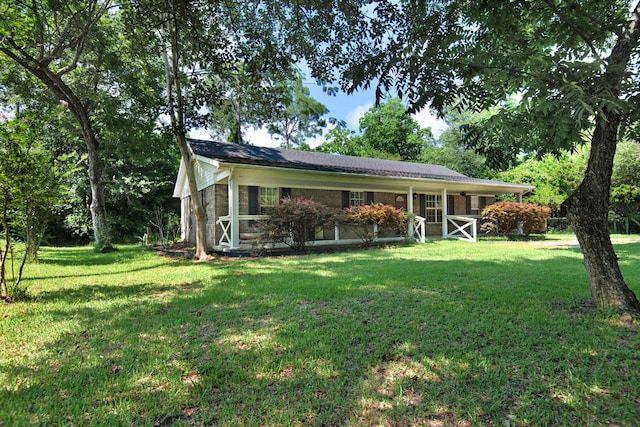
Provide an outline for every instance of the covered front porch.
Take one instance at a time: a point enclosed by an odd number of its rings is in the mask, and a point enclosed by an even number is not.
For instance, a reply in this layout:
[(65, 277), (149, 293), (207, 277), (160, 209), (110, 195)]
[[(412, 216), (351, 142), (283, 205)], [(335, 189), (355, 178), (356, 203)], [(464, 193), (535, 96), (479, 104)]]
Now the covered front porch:
[[(445, 188), (437, 188), (433, 185), (384, 185), (371, 178), (368, 183), (351, 181), (347, 184), (324, 182), (305, 182), (303, 186), (292, 175), (284, 180), (264, 177), (256, 179), (255, 170), (251, 180), (238, 169), (222, 175), (222, 182), (218, 181), (217, 193), (226, 193), (226, 211), (222, 212), (218, 209), (208, 211), (223, 213), (215, 217), (213, 228), (215, 239), (212, 249), (219, 251), (248, 250), (259, 242), (259, 236), (253, 227), (256, 222), (268, 217), (258, 211), (251, 212), (251, 201), (244, 201), (255, 187), (280, 188), (279, 195), (307, 198), (324, 202), (329, 206), (338, 207), (336, 201), (341, 200), (340, 193), (365, 192), (372, 201), (393, 205), (409, 212), (408, 228), (401, 234), (391, 235), (385, 230), (379, 230), (374, 226), (374, 241), (379, 243), (412, 240), (423, 243), (430, 239), (455, 239), (473, 242), (477, 241), (482, 209), (495, 200), (495, 193), (466, 187), (468, 192)], [(354, 236), (345, 225), (337, 225), (319, 230), (313, 238), (307, 242), (307, 246), (312, 247), (354, 245), (363, 243), (361, 239)], [(522, 193), (515, 193), (521, 200)], [(215, 198), (220, 199), (220, 194)]]
[[(427, 235), (426, 218), (419, 216), (414, 216), (408, 223), (406, 235), (391, 237), (380, 237), (377, 225), (373, 224), (374, 234), (374, 243), (394, 242), (406, 240), (414, 240), (420, 243), (424, 243), (429, 239), (454, 239), (472, 242), (477, 241), (478, 233), (478, 224), (479, 218), (454, 215), (443, 215), (444, 220), (448, 222), (443, 227), (443, 232), (442, 236)], [(227, 215), (217, 219), (216, 223), (221, 229), (221, 235), (216, 248), (218, 250), (247, 249), (253, 246), (259, 238), (259, 233), (240, 233), (236, 245), (232, 239), (233, 232), (231, 216)], [(350, 245), (363, 243), (361, 239), (341, 238), (340, 225), (334, 225), (333, 239), (327, 238), (319, 240), (311, 240), (307, 242), (307, 246), (319, 246)], [(238, 215), (239, 226), (242, 221), (249, 223), (269, 218), (265, 215)]]

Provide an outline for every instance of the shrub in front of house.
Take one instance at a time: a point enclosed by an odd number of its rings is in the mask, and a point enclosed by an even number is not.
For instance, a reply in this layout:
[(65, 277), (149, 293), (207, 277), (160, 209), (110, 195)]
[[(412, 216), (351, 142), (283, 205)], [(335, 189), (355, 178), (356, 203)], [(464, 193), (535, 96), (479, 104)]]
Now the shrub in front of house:
[(503, 236), (517, 232), (518, 224), (521, 223), (523, 234), (527, 235), (546, 232), (546, 221), (551, 215), (551, 211), (549, 207), (525, 203), (505, 202), (497, 202), (485, 208), (482, 212), (484, 222), (481, 227), (482, 231)]
[(275, 243), (283, 243), (296, 250), (305, 250), (306, 242), (314, 238), (316, 229), (335, 222), (336, 215), (334, 210), (319, 202), (301, 198), (292, 198), (288, 197), (283, 199), (277, 204), (266, 209), (265, 213), (269, 218), (259, 221), (256, 227), (263, 237), (261, 241)]
[(405, 212), (392, 206), (380, 203), (370, 204), (371, 205), (354, 206), (343, 210), (340, 220), (343, 222), (352, 226), (357, 236), (367, 245), (371, 245), (377, 237), (375, 232), (374, 225), (379, 229), (386, 229), (395, 230), (401, 232), (406, 229), (407, 221), (407, 217)]

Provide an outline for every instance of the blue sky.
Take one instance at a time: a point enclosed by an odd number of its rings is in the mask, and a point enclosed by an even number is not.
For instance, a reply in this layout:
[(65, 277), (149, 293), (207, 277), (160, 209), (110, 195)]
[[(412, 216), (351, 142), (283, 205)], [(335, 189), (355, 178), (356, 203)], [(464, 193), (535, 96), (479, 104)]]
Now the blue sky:
[[(326, 117), (334, 117), (339, 120), (344, 120), (349, 128), (358, 132), (359, 120), (369, 108), (375, 104), (375, 93), (374, 89), (358, 92), (351, 95), (341, 92), (334, 96), (330, 96), (323, 92), (321, 88), (310, 79), (306, 79), (305, 82), (309, 88), (311, 96), (325, 105), (330, 110)], [(279, 147), (281, 142), (275, 140), (263, 129), (246, 129), (244, 136), (246, 141), (256, 146)], [(426, 109), (414, 115), (414, 117), (422, 127), (431, 127), (434, 136), (438, 137), (447, 127), (443, 120), (438, 119)], [(207, 130), (199, 129), (190, 133), (191, 138), (210, 139)], [(323, 135), (307, 140), (311, 147), (315, 147), (324, 141)]]

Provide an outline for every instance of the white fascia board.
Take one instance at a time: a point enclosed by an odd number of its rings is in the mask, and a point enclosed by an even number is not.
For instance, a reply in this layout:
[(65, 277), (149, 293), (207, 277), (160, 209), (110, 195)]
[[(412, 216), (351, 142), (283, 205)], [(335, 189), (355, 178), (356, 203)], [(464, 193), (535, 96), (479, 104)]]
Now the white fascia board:
[(453, 193), (486, 194), (526, 193), (535, 187), (522, 185), (497, 182), (493, 183), (480, 183), (401, 177), (388, 177), (366, 174), (354, 174), (338, 172), (312, 171), (264, 166), (229, 163), (222, 163), (218, 166), (224, 168), (234, 166), (239, 185), (250, 185), (299, 188), (312, 188), (332, 190), (372, 191), (391, 192), (405, 192), (408, 187), (412, 187), (414, 192), (431, 192), (438, 193), (444, 188)]
[(185, 197), (185, 186), (188, 194), (188, 186), (185, 185), (186, 181), (186, 174), (183, 160), (181, 160), (173, 192), (172, 197), (177, 198), (181, 198)]
[(195, 160), (199, 162), (205, 163), (210, 165), (216, 168), (220, 168), (220, 162), (217, 160), (212, 159), (199, 155), (194, 155)]
[[(194, 157), (196, 161), (194, 165), (197, 187), (199, 191), (211, 185), (216, 182), (216, 173), (219, 167), (219, 162), (215, 160), (197, 155)], [(183, 198), (189, 196), (189, 189), (184, 161), (185, 160), (181, 159), (180, 165), (173, 193), (173, 197), (178, 198)]]

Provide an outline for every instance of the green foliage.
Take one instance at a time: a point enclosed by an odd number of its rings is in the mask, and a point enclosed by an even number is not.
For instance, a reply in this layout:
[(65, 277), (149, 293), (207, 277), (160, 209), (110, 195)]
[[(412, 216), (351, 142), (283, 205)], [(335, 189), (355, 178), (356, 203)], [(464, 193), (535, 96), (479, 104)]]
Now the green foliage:
[(524, 235), (529, 235), (535, 233), (544, 233), (546, 230), (546, 219), (550, 218), (551, 211), (548, 207), (524, 203), (506, 202), (497, 202), (486, 207), (482, 212), (484, 222), (481, 227), (483, 231), (503, 236), (516, 232), (520, 223), (522, 226), (522, 231)]
[[(523, 152), (558, 155), (581, 144), (586, 132), (599, 120), (607, 121), (605, 111), (623, 114), (626, 128), (633, 130), (640, 117), (637, 113), (638, 49), (632, 49), (630, 61), (625, 62), (622, 56), (608, 57), (619, 36), (629, 27), (630, 20), (637, 20), (636, 2), (615, 1), (604, 4), (598, 0), (585, 1), (577, 8), (568, 3), (527, 1), (510, 4), (499, 0), (483, 1), (453, 1), (443, 2), (397, 2), (377, 6), (365, 14), (353, 18), (360, 26), (361, 37), (349, 40), (337, 29), (332, 35), (338, 45), (326, 50), (319, 49), (319, 54), (334, 53), (326, 59), (340, 67), (343, 86), (349, 92), (374, 86), (379, 99), (393, 89), (408, 102), (412, 112), (428, 106), (444, 115), (451, 106), (461, 111), (486, 112), (466, 127), (467, 142), (485, 156), (493, 168), (504, 170)], [(626, 39), (635, 46), (638, 38), (636, 34)], [(611, 64), (620, 59), (625, 63)], [(327, 69), (319, 66), (319, 73)]]
[(267, 208), (265, 213), (270, 218), (259, 221), (257, 228), (263, 235), (262, 239), (263, 243), (276, 242), (284, 243), (294, 249), (300, 251), (305, 249), (307, 241), (314, 239), (316, 228), (335, 222), (335, 212), (321, 203), (307, 199), (286, 197), (281, 202), (272, 207)]
[(338, 127), (327, 132), (326, 141), (318, 147), (317, 151), (352, 156), (415, 161), (420, 160), (424, 150), (434, 142), (430, 129), (423, 129), (407, 112), (399, 98), (388, 98), (378, 106), (371, 107), (360, 120), (360, 136), (351, 130)]
[(228, 69), (222, 68), (219, 73), (207, 75), (205, 79), (205, 84), (209, 91), (217, 96), (207, 97), (207, 105), (210, 112), (208, 124), (214, 138), (240, 144), (244, 143), (243, 132), (249, 126), (258, 127), (270, 121), (276, 114), (274, 106), (285, 103), (284, 99), (290, 102), (290, 98), (292, 89), (279, 81), (288, 77), (284, 76), (277, 76), (272, 78), (266, 73), (250, 73), (244, 61), (234, 64), (230, 64)]
[(410, 116), (399, 98), (388, 97), (383, 102), (367, 111), (360, 120), (359, 124), (362, 134), (361, 143), (371, 151), (386, 153), (392, 156), (397, 156), (402, 160), (418, 160), (427, 144), (433, 141), (430, 129), (422, 129), (414, 118)]
[(316, 148), (316, 151), (334, 154), (353, 156), (360, 157), (365, 157), (366, 150), (362, 143), (361, 137), (352, 130), (343, 128), (332, 128), (327, 133), (325, 137), (326, 140)]
[[(61, 195), (58, 175), (52, 165), (53, 161), (42, 144), (42, 137), (37, 131), (39, 122), (37, 116), (31, 119), (21, 118), (0, 122), (0, 231), (3, 235), (3, 240), (0, 244), (0, 296), (16, 298), (16, 293), (24, 294), (20, 284), (26, 260), (35, 260), (50, 216), (50, 208)], [(11, 268), (12, 278), (8, 278), (7, 265), (14, 266), (14, 260), (20, 264), (17, 273)], [(15, 240), (21, 241), (23, 250), (21, 258), (17, 258)]]
[(474, 114), (465, 111), (461, 112), (450, 109), (445, 113), (445, 120), (449, 128), (443, 132), (435, 143), (429, 144), (424, 148), (420, 161), (424, 163), (433, 164), (444, 166), (470, 177), (490, 179), (494, 177), (492, 171), (488, 168), (485, 157), (478, 154), (472, 149), (468, 148), (465, 143), (465, 137), (461, 129), (462, 126), (474, 120)]
[(143, 236), (143, 245), (159, 245), (166, 249), (169, 244), (177, 242), (181, 238), (180, 221), (180, 216), (173, 212), (166, 212), (162, 207), (156, 207), (153, 211), (149, 220), (150, 227), (147, 228), (147, 232)]
[(578, 186), (582, 179), (587, 160), (588, 152), (587, 148), (582, 148), (571, 154), (565, 153), (560, 156), (547, 155), (540, 159), (530, 158), (512, 168), (497, 174), (497, 179), (508, 182), (514, 182), (536, 186), (533, 190), (525, 196), (525, 200), (530, 203), (547, 206), (552, 210), (554, 216), (562, 216), (561, 205)]
[(303, 76), (298, 70), (294, 79), (279, 83), (280, 87), (284, 86), (283, 95), (277, 104), (271, 106), (272, 112), (267, 128), (269, 133), (282, 141), (283, 148), (290, 148), (301, 145), (306, 138), (321, 134), (328, 122), (322, 117), (330, 111), (321, 103), (310, 96), (310, 92), (303, 82)]
[(640, 143), (627, 140), (618, 144), (611, 181), (611, 208), (615, 214), (634, 219), (638, 215), (640, 208)]
[(374, 225), (380, 229), (387, 229), (402, 232), (406, 231), (407, 221), (407, 217), (405, 212), (392, 206), (379, 203), (366, 205), (354, 206), (344, 209), (340, 216), (340, 220), (348, 224), (352, 225), (359, 238), (367, 245), (373, 244), (377, 236), (374, 230)]
[[(110, 247), (112, 234), (121, 235), (121, 229), (112, 233), (107, 226), (123, 224), (122, 217), (109, 218), (109, 194), (120, 189), (106, 189), (118, 176), (116, 161), (136, 163), (148, 150), (146, 144), (156, 144), (155, 130), (161, 106), (160, 98), (163, 89), (159, 82), (162, 72), (161, 62), (148, 56), (145, 49), (137, 50), (132, 38), (124, 37), (124, 30), (132, 25), (121, 18), (124, 7), (113, 8), (112, 2), (99, 0), (74, 0), (65, 2), (33, 2), (28, 5), (12, 1), (4, 3), (0, 50), (9, 61), (9, 66), (3, 66), (0, 72), (9, 99), (17, 99), (16, 108), (46, 112), (53, 141), (48, 148), (58, 157), (67, 156), (67, 176), (70, 193), (58, 208), (74, 231), (81, 235), (93, 234), (98, 247)], [(6, 76), (15, 72), (15, 63), (24, 69), (18, 80)], [(44, 86), (51, 94), (47, 100), (40, 93)], [(10, 11), (11, 19), (4, 20), (4, 11)], [(63, 111), (56, 117), (51, 110)], [(90, 203), (95, 207), (89, 212)]]

